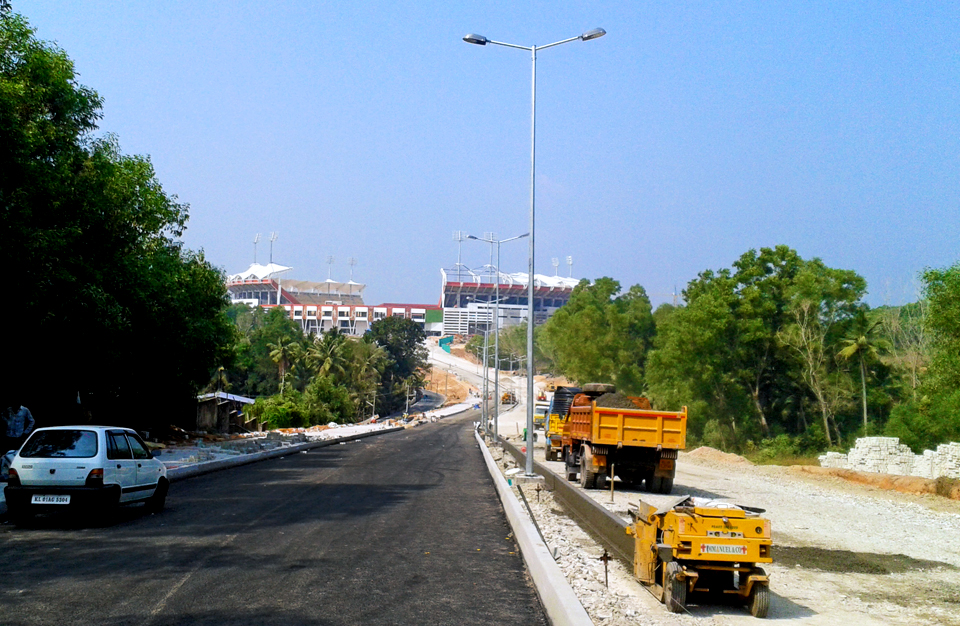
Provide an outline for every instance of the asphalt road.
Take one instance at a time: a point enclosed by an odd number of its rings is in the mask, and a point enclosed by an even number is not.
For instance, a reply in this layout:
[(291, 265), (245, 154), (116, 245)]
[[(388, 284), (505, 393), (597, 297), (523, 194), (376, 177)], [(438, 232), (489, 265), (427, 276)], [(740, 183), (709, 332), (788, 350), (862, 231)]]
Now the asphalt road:
[(474, 411), (433, 424), (220, 472), (172, 484), (165, 512), (147, 516), (140, 507), (122, 510), (114, 523), (97, 527), (74, 526), (64, 518), (38, 518), (29, 529), (0, 525), (0, 624), (7, 626), (50, 624), (144, 625), (229, 624), (271, 625), (396, 624), (547, 624), (472, 434)]

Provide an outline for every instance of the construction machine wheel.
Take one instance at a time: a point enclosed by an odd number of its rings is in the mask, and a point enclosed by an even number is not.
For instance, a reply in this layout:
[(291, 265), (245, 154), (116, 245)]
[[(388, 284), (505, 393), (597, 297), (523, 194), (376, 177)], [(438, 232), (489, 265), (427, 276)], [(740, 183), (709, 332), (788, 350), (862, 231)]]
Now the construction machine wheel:
[(580, 474), (580, 484), (583, 489), (590, 489), (594, 487), (596, 478), (596, 473), (588, 469), (587, 453), (581, 453)]
[(756, 583), (752, 587), (749, 599), (749, 607), (751, 615), (758, 618), (765, 618), (768, 612), (770, 603), (770, 593), (769, 588), (766, 584)]
[(678, 563), (672, 561), (665, 564), (664, 570), (663, 593), (663, 602), (669, 611), (673, 613), (680, 613), (685, 609), (687, 588), (686, 581), (679, 580), (677, 576), (681, 569)]

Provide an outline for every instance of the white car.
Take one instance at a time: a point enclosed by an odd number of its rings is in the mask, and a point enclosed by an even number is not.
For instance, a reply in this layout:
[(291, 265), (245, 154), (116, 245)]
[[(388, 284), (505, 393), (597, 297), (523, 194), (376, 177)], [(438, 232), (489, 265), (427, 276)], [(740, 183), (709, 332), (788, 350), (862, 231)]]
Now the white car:
[(19, 450), (10, 467), (8, 483), (4, 491), (9, 517), (16, 523), (25, 522), (37, 513), (75, 510), (93, 514), (109, 512), (121, 503), (144, 502), (153, 513), (163, 509), (168, 489), (166, 467), (153, 457), (137, 433), (127, 428), (100, 426), (63, 426), (36, 429)]

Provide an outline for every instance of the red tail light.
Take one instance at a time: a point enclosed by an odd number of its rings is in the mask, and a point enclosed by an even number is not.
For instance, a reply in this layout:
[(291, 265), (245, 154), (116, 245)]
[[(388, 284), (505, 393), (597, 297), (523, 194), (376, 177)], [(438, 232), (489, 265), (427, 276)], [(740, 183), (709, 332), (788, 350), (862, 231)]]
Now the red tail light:
[(16, 470), (10, 467), (8, 478), (8, 485), (15, 487), (21, 487), (21, 482), (19, 476)]
[(87, 487), (103, 487), (103, 468), (97, 468), (91, 470), (86, 479), (86, 483), (85, 483)]

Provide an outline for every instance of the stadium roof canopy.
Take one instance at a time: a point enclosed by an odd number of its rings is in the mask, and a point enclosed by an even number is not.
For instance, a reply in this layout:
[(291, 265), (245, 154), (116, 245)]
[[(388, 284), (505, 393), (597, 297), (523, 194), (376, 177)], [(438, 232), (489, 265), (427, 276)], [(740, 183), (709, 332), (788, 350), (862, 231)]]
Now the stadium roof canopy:
[[(486, 266), (479, 271), (462, 266), (458, 268), (449, 269), (441, 268), (443, 283), (464, 284), (496, 284), (495, 276), (497, 272)], [(571, 290), (579, 284), (580, 279), (565, 277), (534, 274), (534, 287), (555, 288)], [(526, 286), (528, 282), (528, 274), (523, 272), (517, 273), (507, 273), (499, 272), (499, 284), (508, 286), (521, 285)]]
[(276, 278), (281, 274), (294, 268), (272, 263), (265, 265), (254, 263), (245, 271), (228, 277), (228, 281), (240, 281), (252, 279), (257, 279), (261, 280), (271, 278)]

